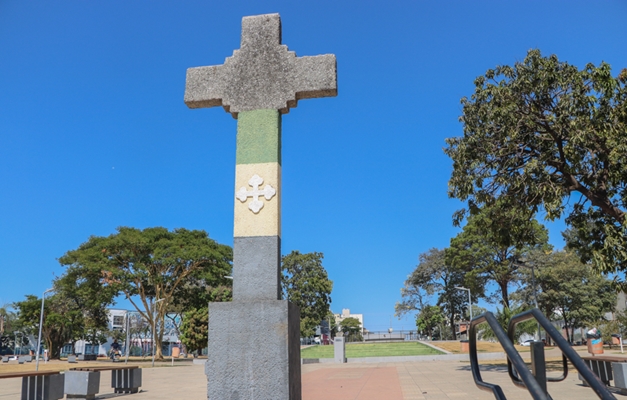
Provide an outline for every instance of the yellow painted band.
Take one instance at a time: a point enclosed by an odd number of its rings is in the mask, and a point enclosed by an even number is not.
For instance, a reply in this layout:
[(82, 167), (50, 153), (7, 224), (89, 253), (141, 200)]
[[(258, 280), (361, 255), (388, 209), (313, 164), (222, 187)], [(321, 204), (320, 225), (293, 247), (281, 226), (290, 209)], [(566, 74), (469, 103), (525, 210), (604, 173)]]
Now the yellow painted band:
[(249, 182), (254, 175), (257, 175), (263, 179), (263, 183), (257, 188), (261, 190), (268, 185), (275, 190), (275, 194), (268, 200), (262, 195), (257, 198), (264, 206), (255, 214), (249, 207), (253, 201), (253, 197), (247, 197), (244, 203), (235, 196), (234, 217), (234, 237), (263, 236), (281, 236), (281, 167), (279, 163), (275, 162), (270, 163), (248, 164), (240, 164), (236, 165), (236, 176), (235, 193), (244, 188), (245, 192), (252, 192), (253, 188)]

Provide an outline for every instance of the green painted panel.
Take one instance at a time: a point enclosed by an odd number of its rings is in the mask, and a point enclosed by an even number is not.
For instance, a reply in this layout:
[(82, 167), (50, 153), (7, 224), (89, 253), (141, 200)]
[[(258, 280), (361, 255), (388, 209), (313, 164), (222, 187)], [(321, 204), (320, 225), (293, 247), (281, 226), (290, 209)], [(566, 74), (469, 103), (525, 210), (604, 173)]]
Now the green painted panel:
[(245, 164), (273, 162), (281, 163), (281, 116), (278, 110), (252, 110), (238, 113), (236, 164)]

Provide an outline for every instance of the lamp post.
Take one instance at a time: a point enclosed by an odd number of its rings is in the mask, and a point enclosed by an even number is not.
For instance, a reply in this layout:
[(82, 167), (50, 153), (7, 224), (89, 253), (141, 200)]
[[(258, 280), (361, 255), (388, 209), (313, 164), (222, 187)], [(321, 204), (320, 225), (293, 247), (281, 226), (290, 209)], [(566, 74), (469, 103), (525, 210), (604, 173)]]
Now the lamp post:
[(55, 289), (51, 288), (43, 292), (41, 306), (40, 318), (39, 329), (36, 357), (36, 371), (38, 371), (39, 361), (40, 348), (41, 344), (42, 328), (43, 324), (44, 306), (45, 294), (51, 292)]
[(470, 315), (469, 322), (467, 328), (467, 338), (469, 338), (469, 334), (470, 322), (472, 320), (473, 316), (472, 310), (471, 291), (470, 289), (463, 287), (457, 287), (456, 285), (455, 289), (460, 290), (468, 291), (469, 303), (469, 317)]
[(154, 367), (155, 357), (155, 345), (156, 325), (156, 312), (157, 304), (165, 299), (162, 298), (157, 300), (153, 303), (153, 328), (152, 337), (153, 335), (152, 342), (152, 367)]
[(14, 334), (15, 339), (14, 342), (14, 349), (13, 353), (14, 355), (18, 355), (18, 339), (17, 341), (18, 334), (20, 335), (20, 339), (19, 344), (20, 351), (19, 355), (21, 355), (21, 350), (23, 338), (23, 333), (19, 331), (15, 331)]
[[(532, 287), (534, 302), (534, 307), (539, 310), (537, 298), (537, 290), (535, 281), (534, 264), (530, 262), (528, 266), (524, 260), (515, 260), (518, 262), (512, 262), (512, 264), (521, 267), (529, 267), (531, 270), (532, 283)], [(538, 322), (538, 328), (537, 333), (538, 337), (537, 340), (541, 340), (541, 328), (539, 323)]]
[(126, 329), (126, 338), (125, 345), (126, 349), (125, 364), (129, 363), (128, 362), (129, 355), (130, 349), (130, 320), (129, 322), (130, 316), (130, 311), (126, 311), (125, 317), (126, 321), (125, 327)]

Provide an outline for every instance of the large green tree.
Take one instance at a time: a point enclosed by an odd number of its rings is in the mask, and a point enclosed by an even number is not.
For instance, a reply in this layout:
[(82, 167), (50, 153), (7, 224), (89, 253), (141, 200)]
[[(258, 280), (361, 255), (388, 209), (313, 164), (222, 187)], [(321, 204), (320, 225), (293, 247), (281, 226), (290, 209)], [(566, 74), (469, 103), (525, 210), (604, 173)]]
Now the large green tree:
[[(189, 307), (182, 313), (181, 324), (178, 330), (185, 352), (195, 351), (197, 355), (201, 354), (203, 348), (207, 346), (208, 342), (208, 316), (209, 310), (206, 302), (204, 307), (196, 306)], [(223, 302), (232, 300), (232, 289), (225, 286), (218, 286), (207, 292), (208, 302)]]
[(190, 351), (195, 352), (194, 356), (202, 354), (202, 349), (208, 346), (208, 316), (209, 314), (208, 307), (193, 309), (184, 313), (180, 329), (180, 338), (183, 345)]
[(0, 354), (11, 353), (10, 349), (14, 347), (15, 341), (15, 336), (14, 332), (16, 328), (17, 320), (17, 316), (10, 304), (5, 304), (0, 307)]
[(330, 296), (334, 283), (329, 279), (326, 271), (322, 264), (323, 254), (318, 252), (302, 254), (298, 251), (293, 251), (282, 258), (282, 274), (281, 279), (283, 299), (289, 300), (300, 308), (300, 331), (301, 337), (310, 337), (314, 335), (315, 329), (328, 314), (331, 300)]
[(518, 259), (526, 252), (536, 247), (548, 247), (548, 231), (530, 215), (522, 215), (515, 210), (502, 207), (498, 202), (494, 206), (478, 209), (469, 216), (463, 230), (451, 240), (451, 245), (446, 251), (447, 262), (465, 271), (465, 286), (472, 289), (473, 293), (482, 294), (487, 283), (492, 282), (496, 283), (497, 291), (486, 295), (489, 300), (497, 300), (506, 308), (510, 308), (509, 289), (519, 281), (518, 264), (513, 261)]
[(416, 316), (416, 323), (417, 331), (421, 333), (421, 334), (425, 334), (431, 339), (435, 330), (445, 319), (442, 309), (438, 306), (432, 305), (424, 306)]
[[(522, 213), (537, 212), (542, 208), (550, 221), (566, 215), (566, 222), (576, 230), (569, 245), (578, 247), (583, 261), (593, 260), (599, 270), (611, 272), (627, 269), (627, 237), (625, 229), (625, 213), (627, 206), (627, 69), (614, 78), (608, 64), (588, 64), (582, 69), (561, 61), (554, 55), (543, 57), (539, 50), (531, 50), (523, 60), (511, 66), (505, 65), (491, 69), (475, 80), (475, 90), (471, 97), (462, 99), (464, 136), (448, 138), (445, 153), (453, 159), (453, 172), (449, 182), (449, 195), (468, 202), (469, 209), (494, 204), (498, 199), (503, 204)], [(459, 221), (466, 209), (455, 215)]]
[[(232, 249), (209, 238), (205, 231), (198, 230), (176, 229), (172, 231), (161, 227), (141, 229), (121, 227), (118, 232), (107, 237), (92, 236), (76, 250), (69, 251), (58, 260), (61, 264), (68, 267), (67, 274), (78, 269), (86, 279), (96, 279), (110, 295), (124, 295), (151, 326), (157, 323), (163, 325), (164, 317), (175, 298), (184, 286), (198, 277), (202, 271), (202, 283), (212, 287), (231, 285), (224, 277), (231, 272)], [(163, 335), (162, 329), (156, 337), (156, 357), (162, 358), (161, 346)]]
[(103, 286), (100, 280), (102, 276), (101, 271), (73, 266), (69, 266), (61, 277), (56, 278), (53, 282), (54, 294), (52, 305), (63, 304), (68, 313), (67, 317), (71, 319), (67, 325), (69, 338), (68, 342), (72, 344), (74, 350), (76, 341), (82, 339), (94, 344), (102, 343), (107, 340), (103, 333), (108, 331), (108, 314), (107, 307), (113, 304), (113, 298), (116, 294), (111, 286)]
[[(455, 288), (463, 285), (465, 272), (461, 268), (455, 267), (446, 262), (445, 251), (433, 248), (428, 251), (419, 255), (419, 264), (408, 277), (401, 291), (402, 301), (394, 306), (397, 317), (413, 311), (420, 311), (427, 305), (430, 298), (437, 294), (437, 305), (441, 307), (447, 319), (452, 338), (456, 337), (455, 321), (464, 313), (468, 306), (468, 298), (467, 293)], [(476, 301), (476, 293), (472, 296)]]
[(524, 284), (517, 294), (518, 298), (526, 301), (528, 307), (533, 303), (534, 280), (538, 299), (538, 307), (548, 315), (563, 321), (569, 340), (573, 338), (574, 329), (590, 324), (603, 319), (605, 313), (614, 311), (617, 295), (610, 280), (593, 271), (589, 265), (583, 264), (576, 255), (568, 251), (560, 251), (552, 253), (535, 252), (529, 256), (527, 264), (534, 267), (534, 279), (532, 280), (530, 269), (526, 270), (523, 280)]
[(345, 336), (347, 342), (359, 341), (363, 340), (363, 336), (361, 334), (362, 329), (360, 321), (356, 318), (352, 317), (344, 318), (340, 323), (341, 329)]
[[(77, 306), (72, 300), (60, 293), (56, 293), (45, 299), (42, 332), (42, 339), (49, 350), (51, 358), (58, 358), (63, 346), (68, 343), (73, 343), (86, 336), (86, 328), (90, 323), (90, 317), (85, 311)], [(41, 299), (33, 295), (27, 295), (25, 300), (15, 303), (18, 318), (17, 323), (19, 330), (26, 335), (38, 336), (41, 307)], [(103, 339), (101, 334), (97, 332), (92, 334), (92, 339), (96, 343), (101, 343)], [(107, 330), (105, 325), (103, 329)]]

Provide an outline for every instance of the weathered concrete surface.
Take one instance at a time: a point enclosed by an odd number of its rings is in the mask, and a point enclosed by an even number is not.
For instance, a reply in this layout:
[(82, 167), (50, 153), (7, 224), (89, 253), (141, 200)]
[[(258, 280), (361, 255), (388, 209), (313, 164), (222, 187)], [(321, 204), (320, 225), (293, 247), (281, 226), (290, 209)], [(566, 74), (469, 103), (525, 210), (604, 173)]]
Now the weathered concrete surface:
[(299, 331), (300, 315), (297, 307), (283, 300), (268, 301), (211, 303), (209, 309), (209, 356), (206, 364), (208, 400), (234, 399), (241, 400), (269, 400), (284, 399), (301, 400), (300, 367), (300, 344)]
[[(233, 257), (233, 298), (234, 302), (265, 300), (277, 300), (281, 298), (280, 275), (280, 244), (281, 240), (279, 236), (260, 236), (256, 237), (234, 237)], [(213, 340), (210, 335), (210, 341)]]
[(65, 374), (64, 391), (68, 399), (72, 398), (83, 399), (94, 399), (96, 394), (97, 394), (100, 386), (100, 378), (101, 372), (99, 371), (94, 372), (86, 371), (66, 371)]
[(289, 108), (296, 107), (299, 99), (337, 96), (336, 59), (332, 54), (297, 58), (295, 53), (288, 50), (287, 46), (281, 44), (281, 23), (279, 14), (267, 14), (257, 16), (243, 17), (242, 25), (241, 48), (228, 57), (223, 65), (191, 68), (187, 71), (185, 103), (191, 108), (222, 106), (236, 118), (239, 112), (263, 109), (273, 109), (287, 114)]
[(334, 342), (334, 361), (337, 363), (346, 363), (345, 341), (344, 337), (338, 336), (336, 336)]

